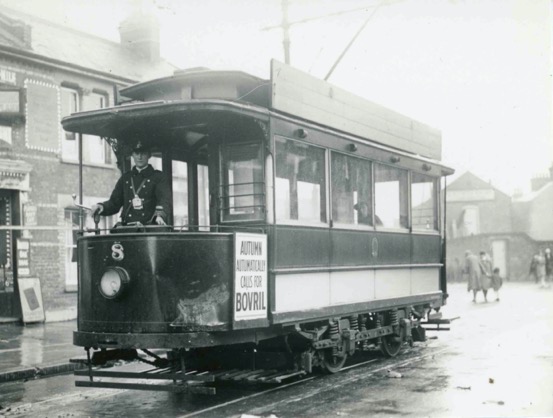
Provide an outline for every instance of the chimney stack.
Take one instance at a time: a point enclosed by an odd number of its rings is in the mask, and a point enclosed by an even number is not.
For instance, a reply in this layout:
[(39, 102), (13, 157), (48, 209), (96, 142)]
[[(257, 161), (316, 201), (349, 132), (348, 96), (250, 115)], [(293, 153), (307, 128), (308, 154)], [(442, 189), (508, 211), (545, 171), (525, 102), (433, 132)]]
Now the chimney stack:
[(540, 189), (544, 186), (551, 181), (550, 172), (545, 172), (536, 175), (532, 178), (531, 179), (531, 191), (536, 191)]
[(156, 17), (152, 14), (147, 15), (141, 12), (133, 14), (122, 22), (119, 27), (121, 44), (131, 50), (136, 54), (152, 62), (160, 60), (160, 27), (159, 22)]

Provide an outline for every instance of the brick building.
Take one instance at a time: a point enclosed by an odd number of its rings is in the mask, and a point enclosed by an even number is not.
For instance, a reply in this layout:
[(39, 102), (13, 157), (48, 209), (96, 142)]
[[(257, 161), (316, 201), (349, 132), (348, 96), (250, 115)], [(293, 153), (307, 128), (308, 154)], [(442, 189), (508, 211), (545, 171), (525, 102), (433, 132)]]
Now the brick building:
[[(176, 68), (159, 57), (159, 24), (150, 17), (136, 13), (120, 25), (121, 43), (112, 42), (0, 6), (0, 299), (0, 317), (20, 317), (18, 278), (40, 278), (46, 321), (67, 319), (76, 315), (77, 274), (74, 256), (75, 236), (74, 227), (79, 224), (79, 213), (73, 204), (72, 194), (79, 192), (78, 142), (73, 134), (64, 132), (60, 124), (61, 118), (75, 111), (105, 107), (114, 103), (114, 89), (147, 79), (172, 74)], [(119, 174), (111, 149), (99, 138), (88, 137), (83, 142), (85, 205), (108, 197)]]
[(532, 192), (524, 196), (511, 197), (469, 172), (466, 172), (448, 186), (447, 197), (447, 243), (448, 277), (452, 280), (461, 280), (460, 270), (464, 260), (465, 250), (471, 250), (474, 254), (484, 250), (492, 256), (494, 267), (499, 267), (502, 275), (510, 280), (529, 280), (529, 266), (532, 256), (542, 249), (549, 247), (553, 249), (553, 169), (551, 173), (532, 180)]

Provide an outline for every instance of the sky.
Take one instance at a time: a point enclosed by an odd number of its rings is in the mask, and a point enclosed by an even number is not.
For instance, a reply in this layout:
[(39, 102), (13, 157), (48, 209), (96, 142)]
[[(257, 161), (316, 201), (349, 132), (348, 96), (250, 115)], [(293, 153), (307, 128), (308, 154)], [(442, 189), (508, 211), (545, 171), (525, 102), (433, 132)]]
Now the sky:
[[(528, 191), (531, 177), (547, 172), (553, 160), (552, 4), (550, 0), (288, 0), (288, 20), (294, 23), (290, 29), (290, 65), (324, 79), (362, 26), (366, 24), (327, 80), (332, 84), (442, 130), (443, 163), (457, 169), (456, 177), (468, 170), (510, 195), (517, 190)], [(157, 16), (161, 24), (161, 50), (164, 57), (181, 68), (202, 67), (237, 70), (268, 78), (271, 58), (284, 60), (281, 0), (17, 0), (0, 0), (1, 4), (31, 12), (39, 12), (41, 16), (115, 41), (120, 40), (117, 29), (121, 20), (138, 7)]]

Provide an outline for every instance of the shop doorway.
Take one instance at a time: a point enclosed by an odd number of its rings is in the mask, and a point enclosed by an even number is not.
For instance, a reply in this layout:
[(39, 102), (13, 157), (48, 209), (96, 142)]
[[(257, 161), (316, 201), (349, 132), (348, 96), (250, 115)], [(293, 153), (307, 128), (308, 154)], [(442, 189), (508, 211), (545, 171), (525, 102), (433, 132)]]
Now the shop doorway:
[(17, 209), (18, 192), (11, 190), (0, 190), (0, 317), (14, 317), (18, 316), (18, 297), (15, 288), (15, 280), (13, 271), (14, 241), (17, 237), (18, 233), (9, 228), (19, 224), (19, 212)]

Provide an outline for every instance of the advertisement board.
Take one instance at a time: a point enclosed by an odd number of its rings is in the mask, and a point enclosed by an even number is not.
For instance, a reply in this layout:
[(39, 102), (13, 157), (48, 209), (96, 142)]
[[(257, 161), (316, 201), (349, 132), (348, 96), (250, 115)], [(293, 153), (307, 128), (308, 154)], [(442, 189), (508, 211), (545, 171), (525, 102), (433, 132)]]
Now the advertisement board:
[(267, 304), (267, 236), (263, 234), (239, 233), (235, 233), (235, 247), (234, 266), (235, 270), (234, 285), (234, 320), (237, 321), (257, 319), (266, 319), (268, 314)]
[(20, 297), (22, 313), (22, 319), (24, 323), (41, 322), (45, 320), (42, 296), (40, 282), (39, 278), (18, 278), (19, 295)]

